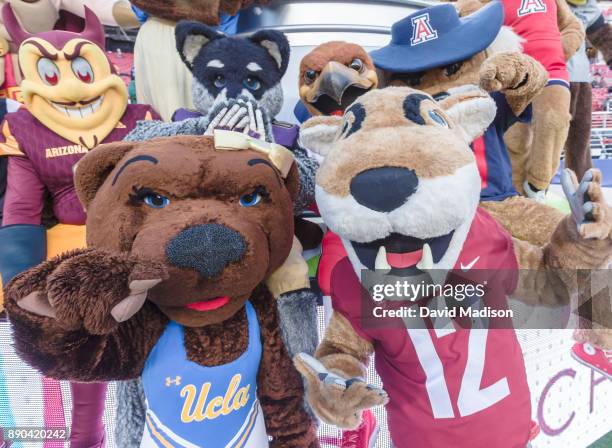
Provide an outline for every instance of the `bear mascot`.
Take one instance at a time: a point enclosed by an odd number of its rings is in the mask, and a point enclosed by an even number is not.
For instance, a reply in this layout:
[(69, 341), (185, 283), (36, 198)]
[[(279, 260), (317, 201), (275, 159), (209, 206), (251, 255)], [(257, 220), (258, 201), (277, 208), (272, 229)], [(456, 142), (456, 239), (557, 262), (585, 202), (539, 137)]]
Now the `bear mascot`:
[[(218, 129), (238, 131), (259, 139), (280, 144), (292, 151), (299, 176), (299, 192), (294, 199), (294, 210), (297, 216), (314, 201), (314, 179), (318, 166), (297, 143), (298, 127), (275, 121), (283, 103), (281, 80), (288, 66), (290, 49), (286, 36), (280, 31), (264, 30), (247, 37), (227, 36), (202, 23), (182, 20), (176, 27), (176, 51), (185, 67), (193, 74), (191, 89), (196, 111), (181, 109), (174, 114), (175, 122), (169, 123), (156, 120), (140, 122), (125, 140), (141, 141), (164, 136), (189, 135), (211, 135)], [(316, 310), (317, 296), (311, 291), (307, 265), (302, 256), (302, 242), (308, 248), (316, 238), (319, 227), (296, 217), (295, 230), (300, 239), (295, 239), (290, 256), (282, 267), (269, 277), (266, 283), (277, 300), (283, 337), (292, 356), (303, 351), (313, 353), (317, 343), (317, 319)], [(130, 424), (117, 427), (117, 439), (122, 440), (134, 440), (140, 437), (137, 428), (141, 428), (144, 421), (144, 403), (138, 382), (122, 382), (119, 387), (120, 405), (117, 412)]]
[(215, 137), (175, 137), (140, 143), (124, 142), (104, 145), (88, 153), (78, 164), (74, 177), (78, 196), (87, 211), (87, 249), (73, 251), (43, 263), (17, 276), (7, 288), (6, 306), (12, 326), (17, 354), (48, 377), (89, 382), (142, 378), (147, 403), (146, 426), (141, 446), (188, 446), (318, 447), (314, 423), (303, 407), (303, 386), (282, 341), (275, 301), (262, 281), (283, 263), (292, 246), (293, 230), (292, 200), (298, 189), (298, 175), (290, 152), (282, 147), (250, 139), (238, 133), (220, 133)]
[[(393, 445), (399, 448), (443, 446), (528, 446), (531, 429), (531, 402), (522, 353), (511, 321), (487, 319), (490, 323), (477, 325), (478, 319), (452, 319), (441, 327), (419, 313), (438, 297), (426, 294), (400, 303), (419, 312), (414, 320), (399, 314), (380, 318), (381, 307), (392, 312), (396, 295), (374, 299), (377, 285), (366, 284), (368, 273), (375, 273), (383, 284), (388, 278), (417, 283), (426, 275), (445, 287), (453, 274), (487, 286), (483, 302), (502, 312), (508, 308), (508, 295), (534, 306), (566, 306), (576, 288), (575, 269), (604, 268), (612, 258), (612, 211), (603, 199), (599, 171), (588, 171), (580, 184), (569, 170), (564, 175), (564, 188), (574, 213), (562, 219), (547, 244), (541, 247), (513, 238), (479, 205), (481, 182), (476, 159), (469, 144), (483, 133), (495, 117), (495, 102), (487, 92), (470, 90), (455, 93), (438, 102), (429, 94), (406, 87), (392, 87), (363, 94), (336, 122), (336, 138), (329, 144), (320, 143), (324, 160), (317, 175), (316, 198), (323, 220), (341, 239), (348, 255), (336, 265), (331, 276), (333, 316), (314, 358), (299, 354), (294, 361), (308, 381), (307, 398), (320, 419), (343, 428), (358, 426), (363, 410), (385, 403)], [(373, 353), (385, 391), (363, 382), (368, 362)], [(451, 309), (452, 303), (442, 301), (442, 309)], [(457, 297), (455, 305), (465, 307)]]
[(185, 67), (194, 75), (191, 85), (191, 97), (196, 110), (178, 109), (174, 115), (175, 123), (166, 123), (162, 121), (141, 122), (128, 136), (127, 140), (143, 140), (162, 136), (183, 135), (210, 135), (217, 128), (244, 132), (256, 138), (280, 144), (293, 151), (300, 174), (300, 194), (296, 200), (296, 210), (306, 209), (314, 201), (314, 176), (318, 166), (297, 145), (298, 127), (274, 120), (282, 108), (284, 98), (281, 82), (289, 64), (290, 46), (284, 33), (273, 30), (263, 30), (246, 37), (226, 36), (201, 22), (183, 21), (176, 26), (176, 51)]

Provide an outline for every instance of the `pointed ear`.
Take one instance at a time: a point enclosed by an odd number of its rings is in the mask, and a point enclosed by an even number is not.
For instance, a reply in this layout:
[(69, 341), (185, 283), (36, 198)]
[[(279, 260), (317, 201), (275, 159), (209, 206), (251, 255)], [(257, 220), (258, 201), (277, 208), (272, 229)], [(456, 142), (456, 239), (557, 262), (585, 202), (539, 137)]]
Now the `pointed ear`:
[(284, 180), (285, 181), (285, 185), (290, 194), (293, 201), (297, 200), (300, 190), (300, 177), (298, 165), (294, 162), (289, 172)]
[(460, 130), (462, 135), (467, 143), (469, 144), (479, 137), (483, 135), (495, 118), (497, 110), (495, 102), (488, 93), (474, 86), (465, 86), (465, 88), (456, 89), (447, 97), (438, 103)]
[(83, 206), (87, 209), (97, 192), (120, 160), (138, 144), (131, 142), (114, 142), (116, 143), (103, 144), (92, 150), (81, 159), (74, 168), (74, 179), (76, 192)]
[(175, 28), (176, 47), (181, 58), (190, 71), (193, 69), (193, 63), (203, 47), (214, 40), (226, 37), (212, 28), (202, 23), (193, 21), (180, 21)]
[(267, 30), (257, 32), (248, 38), (249, 40), (263, 47), (270, 55), (276, 63), (282, 76), (285, 74), (288, 66), (290, 53), (290, 45), (285, 35), (281, 31)]
[(322, 162), (331, 149), (339, 133), (343, 123), (343, 118), (338, 116), (319, 116), (310, 119), (303, 123), (300, 129), (299, 142), (300, 146), (308, 151), (318, 162)]

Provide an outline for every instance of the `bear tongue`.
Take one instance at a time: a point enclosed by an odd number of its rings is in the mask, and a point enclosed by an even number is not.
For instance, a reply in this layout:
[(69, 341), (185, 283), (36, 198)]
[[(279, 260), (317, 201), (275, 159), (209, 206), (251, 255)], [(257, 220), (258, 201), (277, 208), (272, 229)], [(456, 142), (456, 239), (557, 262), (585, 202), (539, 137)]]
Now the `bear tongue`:
[(227, 296), (223, 296), (214, 299), (197, 302), (188, 304), (185, 306), (189, 309), (197, 311), (209, 311), (214, 310), (220, 308), (230, 302), (230, 298)]
[(338, 109), (338, 110), (333, 111), (329, 114), (332, 116), (338, 116), (342, 117), (344, 115), (344, 111), (342, 109)]

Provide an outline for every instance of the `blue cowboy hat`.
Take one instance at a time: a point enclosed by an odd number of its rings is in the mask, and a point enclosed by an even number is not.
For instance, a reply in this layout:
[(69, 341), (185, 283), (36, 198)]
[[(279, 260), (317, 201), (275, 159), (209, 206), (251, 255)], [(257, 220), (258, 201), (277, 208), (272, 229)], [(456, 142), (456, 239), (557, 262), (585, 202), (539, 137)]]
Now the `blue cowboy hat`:
[(370, 53), (376, 67), (392, 73), (415, 73), (465, 60), (482, 51), (492, 43), (498, 34), (503, 23), (504, 14), (501, 2), (493, 1), (473, 14), (460, 18), (455, 7), (450, 4), (437, 5), (420, 10), (394, 24), (391, 31), (392, 39), (388, 45)]

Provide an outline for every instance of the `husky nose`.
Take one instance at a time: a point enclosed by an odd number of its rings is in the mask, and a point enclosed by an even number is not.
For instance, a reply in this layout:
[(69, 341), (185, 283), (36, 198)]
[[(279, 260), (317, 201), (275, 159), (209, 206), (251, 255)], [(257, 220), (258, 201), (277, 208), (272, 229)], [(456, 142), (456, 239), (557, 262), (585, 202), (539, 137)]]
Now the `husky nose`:
[(188, 227), (175, 236), (168, 244), (166, 248), (166, 257), (171, 264), (177, 267), (194, 269), (206, 278), (212, 278), (220, 274), (229, 263), (239, 261), (245, 253), (246, 247), (246, 242), (241, 234), (223, 225), (213, 223)]
[(379, 168), (369, 169), (360, 173), (351, 181), (350, 188), (351, 193), (358, 203), (373, 210), (381, 212), (391, 212), (405, 203), (410, 196), (416, 192), (418, 185), (418, 178), (414, 170), (398, 167), (383, 167)]

